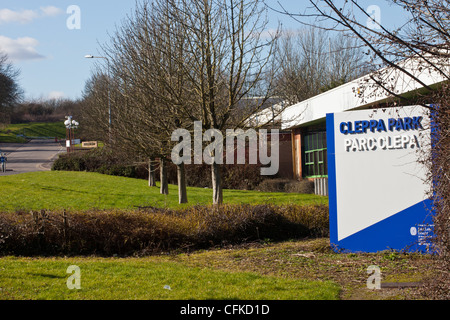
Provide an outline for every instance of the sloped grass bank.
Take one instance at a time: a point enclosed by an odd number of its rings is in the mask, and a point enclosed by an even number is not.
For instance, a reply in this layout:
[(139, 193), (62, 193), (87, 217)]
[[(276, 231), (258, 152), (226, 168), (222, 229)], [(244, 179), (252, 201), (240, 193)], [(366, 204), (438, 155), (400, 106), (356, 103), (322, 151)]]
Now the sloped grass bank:
[[(158, 187), (149, 187), (144, 180), (106, 175), (97, 173), (83, 172), (46, 171), (7, 176), (0, 176), (0, 184), (2, 188), (2, 194), (0, 198), (0, 212), (14, 212), (20, 210), (39, 210), (43, 209), (54, 210), (90, 210), (95, 208), (100, 209), (135, 209), (139, 207), (184, 208), (196, 205), (209, 205), (212, 201), (212, 190), (207, 188), (187, 187), (189, 204), (178, 205), (177, 185), (169, 185), (169, 195), (160, 195)], [(224, 190), (224, 204), (273, 204), (277, 205), (294, 204), (299, 205), (322, 204), (328, 204), (328, 198), (309, 194), (305, 194), (274, 192), (266, 192), (235, 190)]]
[(61, 122), (45, 123), (35, 123), (13, 124), (8, 125), (0, 129), (0, 142), (13, 143), (21, 143), (26, 142), (27, 138), (40, 138), (38, 137), (53, 138), (55, 137), (60, 138), (64, 138), (66, 135), (66, 130), (62, 121)]

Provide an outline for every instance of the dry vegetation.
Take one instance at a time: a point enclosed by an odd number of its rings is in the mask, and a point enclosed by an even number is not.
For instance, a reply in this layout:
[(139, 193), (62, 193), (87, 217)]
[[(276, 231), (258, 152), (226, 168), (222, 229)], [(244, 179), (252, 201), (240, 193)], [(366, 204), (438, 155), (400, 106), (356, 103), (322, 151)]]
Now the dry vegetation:
[[(266, 275), (290, 278), (326, 281), (332, 281), (339, 284), (342, 289), (340, 298), (346, 300), (422, 300), (430, 298), (424, 285), (430, 277), (436, 276), (435, 266), (436, 262), (431, 255), (427, 255), (416, 253), (405, 253), (394, 251), (387, 251), (376, 253), (336, 253), (330, 249), (329, 238), (317, 238), (298, 241), (289, 241), (278, 243), (249, 243), (239, 246), (205, 251), (193, 254), (178, 255), (172, 258), (192, 266), (207, 266), (229, 271), (248, 271)], [(381, 290), (371, 290), (367, 288), (366, 283), (369, 276), (366, 269), (371, 265), (379, 266), (381, 270)]]
[(268, 205), (224, 205), (219, 207), (199, 206), (176, 210), (149, 208), (141, 210), (121, 210), (73, 212), (21, 212), (0, 214), (0, 253), (4, 255), (59, 255), (63, 254), (76, 255), (139, 255), (153, 253), (186, 251), (230, 244), (236, 244), (267, 239), (282, 240), (315, 236), (328, 236), (328, 208), (324, 205), (305, 206), (291, 205), (280, 206)]

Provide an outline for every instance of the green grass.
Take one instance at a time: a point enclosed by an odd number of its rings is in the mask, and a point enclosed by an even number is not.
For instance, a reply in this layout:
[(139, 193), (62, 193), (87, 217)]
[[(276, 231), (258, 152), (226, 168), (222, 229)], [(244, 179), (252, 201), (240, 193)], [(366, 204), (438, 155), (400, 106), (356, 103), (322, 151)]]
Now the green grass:
[[(338, 299), (340, 287), (331, 281), (313, 281), (261, 275), (249, 272), (230, 272), (202, 267), (193, 267), (180, 262), (170, 261), (171, 257), (121, 258), (30, 258), (5, 257), (0, 259), (0, 300), (38, 300), (42, 299), (55, 300), (76, 300), (83, 299), (106, 300), (139, 300), (143, 299), (160, 300), (209, 300), (234, 299), (257, 300), (323, 300)], [(69, 289), (67, 283), (71, 274), (65, 273), (71, 264), (80, 267), (80, 281), (81, 289)]]
[[(2, 189), (2, 195), (0, 199), (0, 211), (33, 210), (47, 209), (52, 210), (70, 209), (77, 210), (104, 209), (128, 209), (140, 206), (147, 206), (177, 208), (188, 205), (211, 204), (212, 200), (212, 189), (188, 187), (188, 204), (180, 205), (178, 202), (177, 185), (169, 185), (169, 195), (161, 195), (157, 187), (150, 188), (144, 180), (104, 175), (96, 173), (79, 172), (49, 171), (47, 172), (38, 172), (7, 176), (0, 176), (0, 185)], [(287, 204), (291, 203), (302, 204), (328, 204), (328, 198), (320, 196), (289, 193), (270, 193), (254, 191), (230, 190), (224, 190), (224, 203), (235, 204), (239, 203), (262, 204)]]
[[(225, 270), (206, 264), (199, 266), (192, 265), (188, 255), (175, 256), (171, 255), (136, 258), (62, 257), (44, 258), (0, 257), (0, 300), (25, 300), (56, 299), (77, 300), (81, 299), (112, 300), (140, 299), (171, 300), (241, 299), (250, 300), (303, 300), (338, 299), (341, 288), (338, 284), (328, 281), (307, 280), (295, 277), (283, 277), (242, 270)], [(176, 208), (186, 206), (178, 204), (177, 186), (169, 185), (169, 196), (161, 195), (158, 188), (149, 188), (145, 180), (111, 176), (96, 173), (78, 172), (48, 171), (6, 176), (0, 176), (0, 185), (2, 189), (0, 200), (0, 211), (33, 210), (45, 209), (56, 210), (60, 209), (87, 210), (94, 208), (104, 209), (117, 208), (133, 208), (137, 206), (152, 206)], [(311, 195), (276, 193), (266, 193), (254, 191), (224, 190), (224, 203), (263, 203), (280, 204), (295, 203), (300, 204), (327, 203), (327, 198)], [(189, 205), (210, 204), (213, 190), (189, 187), (188, 191)], [(81, 270), (81, 289), (68, 289), (67, 282), (69, 275), (65, 272), (70, 265), (78, 265)]]
[(47, 123), (36, 123), (14, 124), (8, 125), (0, 128), (0, 142), (15, 143), (23, 143), (27, 139), (22, 136), (29, 137), (52, 137), (64, 138), (66, 135), (66, 130), (64, 125), (62, 121), (61, 122)]

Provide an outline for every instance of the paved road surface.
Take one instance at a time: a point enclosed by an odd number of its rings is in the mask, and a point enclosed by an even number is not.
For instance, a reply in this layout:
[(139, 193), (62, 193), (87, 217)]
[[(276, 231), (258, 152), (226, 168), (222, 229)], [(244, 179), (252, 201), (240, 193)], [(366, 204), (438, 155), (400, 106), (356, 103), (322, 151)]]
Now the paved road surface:
[(26, 144), (6, 143), (0, 143), (0, 151), (6, 153), (7, 158), (6, 169), (4, 173), (0, 171), (0, 176), (16, 174), (28, 172), (43, 171), (47, 171), (51, 169), (52, 163), (59, 153), (63, 152), (67, 149), (53, 140), (32, 140)]

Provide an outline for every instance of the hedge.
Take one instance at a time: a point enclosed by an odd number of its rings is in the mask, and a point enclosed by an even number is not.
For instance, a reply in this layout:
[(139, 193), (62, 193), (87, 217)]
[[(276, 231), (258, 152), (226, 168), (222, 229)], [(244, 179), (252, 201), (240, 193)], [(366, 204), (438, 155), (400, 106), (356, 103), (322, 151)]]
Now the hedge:
[(328, 235), (328, 207), (324, 205), (303, 206), (297, 205), (274, 206), (270, 205), (224, 205), (219, 207), (205, 206), (198, 206), (177, 210), (150, 208), (138, 210), (113, 210), (109, 211), (95, 210), (80, 212), (54, 212), (42, 211), (7, 213), (0, 214), (0, 255), (24, 255), (28, 256), (39, 255), (141, 255), (180, 250), (191, 250), (270, 239), (274, 241), (308, 237), (322, 237)]

